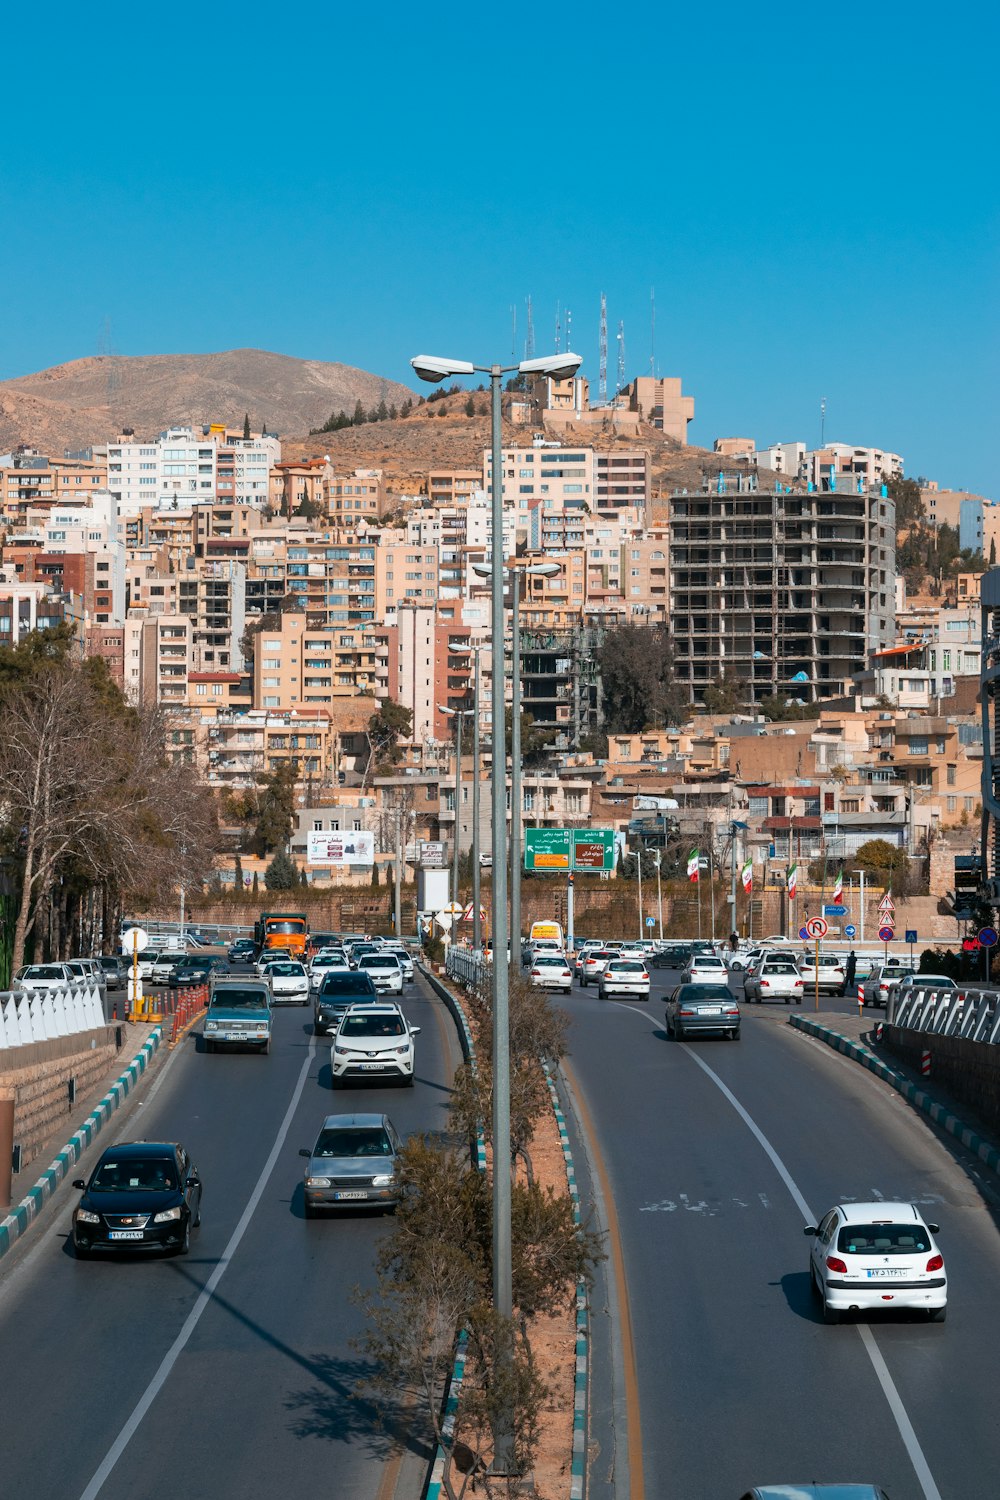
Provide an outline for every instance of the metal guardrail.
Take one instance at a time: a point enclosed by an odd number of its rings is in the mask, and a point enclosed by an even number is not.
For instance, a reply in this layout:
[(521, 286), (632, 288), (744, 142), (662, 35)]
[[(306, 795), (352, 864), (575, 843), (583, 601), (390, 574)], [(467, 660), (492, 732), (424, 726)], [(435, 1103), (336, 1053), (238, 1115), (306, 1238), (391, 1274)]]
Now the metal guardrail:
[(929, 1034), (954, 1037), (1000, 1046), (1000, 990), (975, 987), (945, 989), (913, 986), (900, 998), (890, 992), (887, 1009), (887, 1022), (892, 1025)]
[(489, 977), (492, 962), (480, 952), (451, 945), (448, 949), (446, 958), (445, 971), (448, 976), (457, 980), (468, 988), (478, 988)]
[(66, 986), (52, 991), (10, 991), (0, 993), (0, 1049), (9, 1049), (37, 1042), (97, 1029), (107, 1024), (99, 989), (95, 986)]

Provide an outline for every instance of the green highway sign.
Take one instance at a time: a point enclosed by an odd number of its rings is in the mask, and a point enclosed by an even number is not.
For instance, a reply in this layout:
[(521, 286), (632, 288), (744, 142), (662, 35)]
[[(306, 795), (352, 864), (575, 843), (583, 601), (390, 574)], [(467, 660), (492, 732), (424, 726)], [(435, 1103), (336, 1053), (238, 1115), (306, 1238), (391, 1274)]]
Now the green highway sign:
[(527, 828), (525, 834), (524, 867), (526, 871), (573, 872), (599, 872), (614, 870), (615, 846), (613, 830), (598, 829)]

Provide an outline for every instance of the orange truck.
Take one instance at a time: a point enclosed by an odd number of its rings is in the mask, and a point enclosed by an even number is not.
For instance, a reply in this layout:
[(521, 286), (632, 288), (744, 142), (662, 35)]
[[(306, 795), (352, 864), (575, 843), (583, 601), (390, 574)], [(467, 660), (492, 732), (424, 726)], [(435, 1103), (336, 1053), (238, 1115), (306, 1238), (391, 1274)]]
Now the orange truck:
[(306, 913), (272, 912), (263, 912), (255, 925), (254, 936), (259, 953), (272, 949), (287, 949), (292, 956), (304, 960), (310, 931)]

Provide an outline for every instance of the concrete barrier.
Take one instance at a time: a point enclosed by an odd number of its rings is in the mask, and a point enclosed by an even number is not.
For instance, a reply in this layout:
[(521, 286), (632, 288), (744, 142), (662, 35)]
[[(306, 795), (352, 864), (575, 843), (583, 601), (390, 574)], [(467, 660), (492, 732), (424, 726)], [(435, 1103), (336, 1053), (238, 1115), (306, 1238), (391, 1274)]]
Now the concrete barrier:
[(68, 1035), (93, 1030), (106, 1023), (100, 993), (96, 986), (67, 986), (53, 991), (10, 991), (0, 993), (0, 1051)]
[(6, 1254), (37, 1217), (56, 1189), (135, 1087), (159, 1047), (163, 1034), (158, 1026), (101, 1100), (24, 1197), (0, 1223), (0, 1259)]

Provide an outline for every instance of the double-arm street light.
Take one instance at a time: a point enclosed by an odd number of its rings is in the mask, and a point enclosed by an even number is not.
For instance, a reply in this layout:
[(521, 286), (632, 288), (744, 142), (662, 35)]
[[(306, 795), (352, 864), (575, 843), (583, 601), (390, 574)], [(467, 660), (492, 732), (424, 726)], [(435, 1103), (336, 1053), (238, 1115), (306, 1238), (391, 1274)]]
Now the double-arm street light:
[[(504, 374), (540, 375), (559, 379), (572, 378), (580, 367), (581, 356), (569, 352), (525, 360), (514, 366), (478, 366), (470, 362), (426, 355), (415, 356), (411, 363), (418, 377), (434, 384), (449, 377), (486, 373), (490, 379), (492, 474), (491, 515), (491, 557), (492, 567), (491, 632), (494, 654), (492, 705), (492, 752), (491, 777), (493, 917), (493, 962), (491, 968), (493, 1043), (493, 1288), (495, 1312), (508, 1321), (512, 1316), (509, 1007), (509, 968), (506, 960), (509, 937), (507, 924), (505, 710), (503, 690), (497, 691), (497, 660), (503, 650), (504, 628), (503, 579), (504, 560), (503, 531), (501, 385)], [(514, 1435), (510, 1417), (494, 1431), (494, 1464), (499, 1473), (508, 1471)]]
[(452, 866), (452, 919), (451, 934), (455, 934), (460, 914), (455, 909), (459, 904), (459, 883), (461, 796), (462, 720), (472, 714), (474, 710), (456, 710), (438, 703), (438, 710), (456, 721), (455, 817)]

